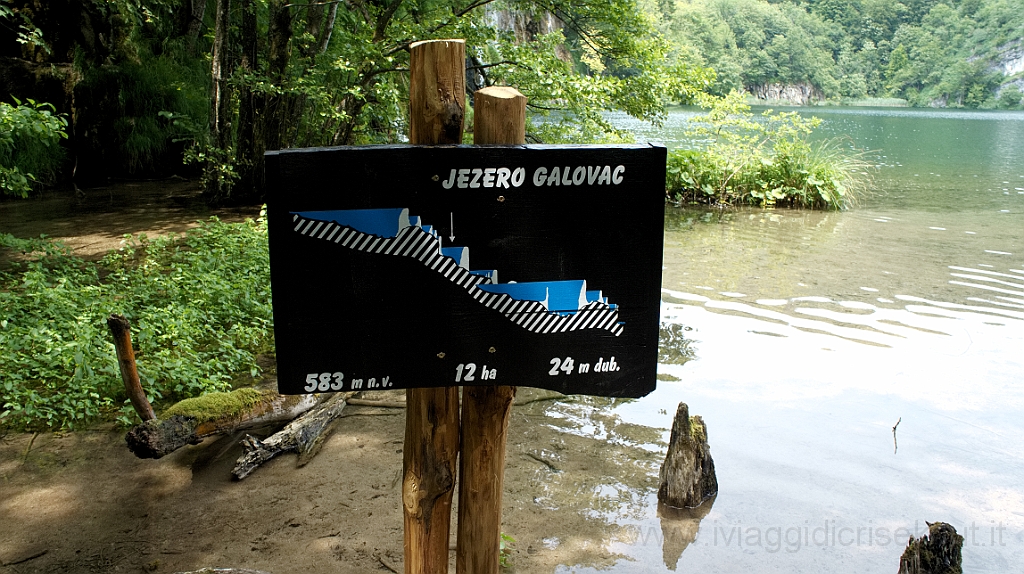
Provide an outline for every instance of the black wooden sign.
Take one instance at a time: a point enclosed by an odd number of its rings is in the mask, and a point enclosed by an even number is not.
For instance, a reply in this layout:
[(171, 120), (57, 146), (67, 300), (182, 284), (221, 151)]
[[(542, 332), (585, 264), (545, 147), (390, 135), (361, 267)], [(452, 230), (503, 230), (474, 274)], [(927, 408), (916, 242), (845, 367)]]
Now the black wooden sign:
[(282, 394), (463, 385), (523, 385), (577, 394), (640, 397), (655, 389), (660, 301), (666, 148), (658, 146), (529, 146), (379, 146), (290, 150), (267, 153), (267, 171), (270, 250), (279, 389)]

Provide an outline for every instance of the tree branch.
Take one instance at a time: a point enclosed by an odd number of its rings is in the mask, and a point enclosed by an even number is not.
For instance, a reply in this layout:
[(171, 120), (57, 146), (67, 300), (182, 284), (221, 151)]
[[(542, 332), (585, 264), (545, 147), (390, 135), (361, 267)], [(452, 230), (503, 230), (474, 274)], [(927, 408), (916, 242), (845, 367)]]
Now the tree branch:
[(466, 70), (480, 70), (507, 64), (523, 68), (530, 69), (529, 66), (524, 65), (518, 62), (510, 60), (504, 60), (498, 62), (487, 64), (481, 64), (467, 67)]
[[(427, 31), (422, 37), (428, 37), (451, 25), (460, 18), (475, 9), (488, 4), (496, 0), (475, 0), (465, 8), (457, 12), (453, 13), (452, 18), (441, 24)], [(401, 51), (407, 51), (412, 43), (420, 40), (409, 40), (400, 44), (385, 52), (384, 56), (389, 56)]]
[(365, 73), (365, 77), (368, 79), (382, 74), (389, 73), (404, 72), (409, 72), (409, 68), (391, 68), (389, 69), (383, 69), (373, 70)]
[(378, 19), (373, 40), (375, 42), (379, 42), (383, 40), (385, 36), (387, 28), (398, 9), (404, 0), (392, 0), (391, 4), (387, 7)]
[(347, 0), (328, 0), (330, 1), (319, 2), (303, 3), (299, 3), (285, 4), (282, 8), (301, 7), (310, 7), (330, 5), (334, 4), (347, 3)]

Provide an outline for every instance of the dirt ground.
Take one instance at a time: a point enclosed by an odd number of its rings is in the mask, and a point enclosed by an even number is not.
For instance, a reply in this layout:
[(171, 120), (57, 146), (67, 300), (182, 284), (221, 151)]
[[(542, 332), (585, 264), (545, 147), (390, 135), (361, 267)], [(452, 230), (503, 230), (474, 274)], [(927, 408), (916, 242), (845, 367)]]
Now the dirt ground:
[(37, 237), (41, 234), (61, 239), (79, 255), (88, 258), (96, 258), (120, 246), (126, 234), (146, 233), (150, 237), (183, 232), (196, 225), (196, 221), (216, 216), (225, 221), (241, 221), (247, 217), (258, 217), (259, 206), (251, 206), (211, 209), (204, 203), (196, 182), (178, 179), (112, 183), (107, 186), (82, 190), (78, 193), (66, 191), (46, 191), (27, 200), (0, 199), (0, 231), (22, 238)]
[[(9, 434), (0, 437), (0, 574), (107, 572), (182, 572), (206, 567), (255, 569), (273, 573), (402, 572), (401, 468), (405, 418), (404, 410), (349, 406), (320, 453), (305, 467), (297, 468), (295, 454), (281, 455), (238, 483), (229, 473), (241, 452), (240, 435), (212, 438), (158, 460), (138, 460), (125, 447), (123, 430), (108, 425), (72, 433)], [(509, 572), (552, 572), (561, 565), (610, 566), (618, 557), (607, 550), (609, 543), (632, 535), (615, 523), (615, 517), (643, 512), (655, 488), (663, 450), (661, 430), (624, 424), (608, 411), (614, 401), (590, 397), (551, 398), (548, 392), (521, 387), (510, 423), (504, 497), (503, 531), (513, 538), (508, 556)], [(53, 193), (26, 201), (0, 201), (0, 230), (23, 238), (44, 234), (62, 238), (81, 256), (96, 257), (119, 246), (124, 234), (181, 232), (213, 214), (230, 221), (257, 216), (258, 207), (209, 211), (202, 202), (194, 182), (173, 181), (123, 183), (74, 193)], [(266, 436), (275, 428), (249, 432)]]
[[(401, 468), (405, 417), (403, 409), (349, 406), (322, 450), (306, 467), (297, 468), (295, 454), (285, 454), (269, 462), (242, 481), (232, 481), (230, 471), (241, 450), (238, 435), (211, 439), (158, 460), (138, 460), (126, 449), (122, 432), (106, 427), (65, 434), (9, 434), (0, 440), (0, 574), (87, 572), (178, 572), (210, 567), (250, 568), (273, 573), (402, 572)], [(659, 456), (629, 443), (639, 438), (659, 440), (647, 430), (620, 424), (591, 399), (568, 397), (552, 401), (547, 391), (521, 388), (510, 422), (502, 530), (514, 538), (508, 558), (510, 572), (552, 572), (560, 565), (607, 566), (617, 558), (606, 550), (609, 541), (630, 536), (606, 518), (606, 510), (636, 503), (654, 490)], [(586, 437), (580, 426), (605, 429)], [(613, 439), (617, 435), (640, 435), (629, 441)]]

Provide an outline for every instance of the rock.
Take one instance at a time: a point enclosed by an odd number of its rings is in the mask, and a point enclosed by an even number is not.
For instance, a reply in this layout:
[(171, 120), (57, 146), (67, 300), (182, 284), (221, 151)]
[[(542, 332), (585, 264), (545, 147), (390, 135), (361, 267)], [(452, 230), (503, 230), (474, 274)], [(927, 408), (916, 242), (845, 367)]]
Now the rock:
[(799, 106), (811, 105), (815, 101), (824, 99), (823, 94), (819, 88), (807, 83), (786, 84), (778, 83), (749, 86), (748, 91), (757, 99), (769, 102), (776, 102)]
[(928, 523), (930, 533), (918, 539), (911, 538), (906, 549), (901, 557), (898, 574), (962, 574), (962, 559), (961, 552), (963, 537), (958, 534), (953, 526), (943, 522)]
[(660, 472), (661, 483), (658, 494), (659, 501), (668, 506), (680, 508), (696, 508), (718, 493), (718, 484), (708, 443), (705, 423), (700, 416), (689, 417), (687, 404), (681, 402), (678, 406), (671, 433), (668, 451)]

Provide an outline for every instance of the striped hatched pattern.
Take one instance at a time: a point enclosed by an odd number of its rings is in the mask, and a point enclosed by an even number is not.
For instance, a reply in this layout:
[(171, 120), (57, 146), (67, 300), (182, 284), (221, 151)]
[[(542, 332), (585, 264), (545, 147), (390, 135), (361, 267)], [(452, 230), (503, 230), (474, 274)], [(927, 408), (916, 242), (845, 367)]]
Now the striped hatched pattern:
[(334, 243), (350, 249), (377, 254), (411, 257), (465, 290), (484, 306), (498, 311), (515, 324), (535, 333), (558, 333), (589, 329), (607, 330), (617, 336), (621, 335), (624, 327), (619, 322), (619, 311), (602, 302), (593, 301), (575, 313), (550, 312), (540, 302), (516, 300), (506, 294), (489, 293), (476, 287), (481, 284), (491, 282), (487, 277), (473, 274), (458, 265), (455, 260), (441, 254), (441, 244), (436, 236), (416, 226), (407, 227), (401, 230), (395, 238), (385, 238), (361, 232), (334, 222), (307, 219), (293, 214), (294, 231), (309, 237)]

